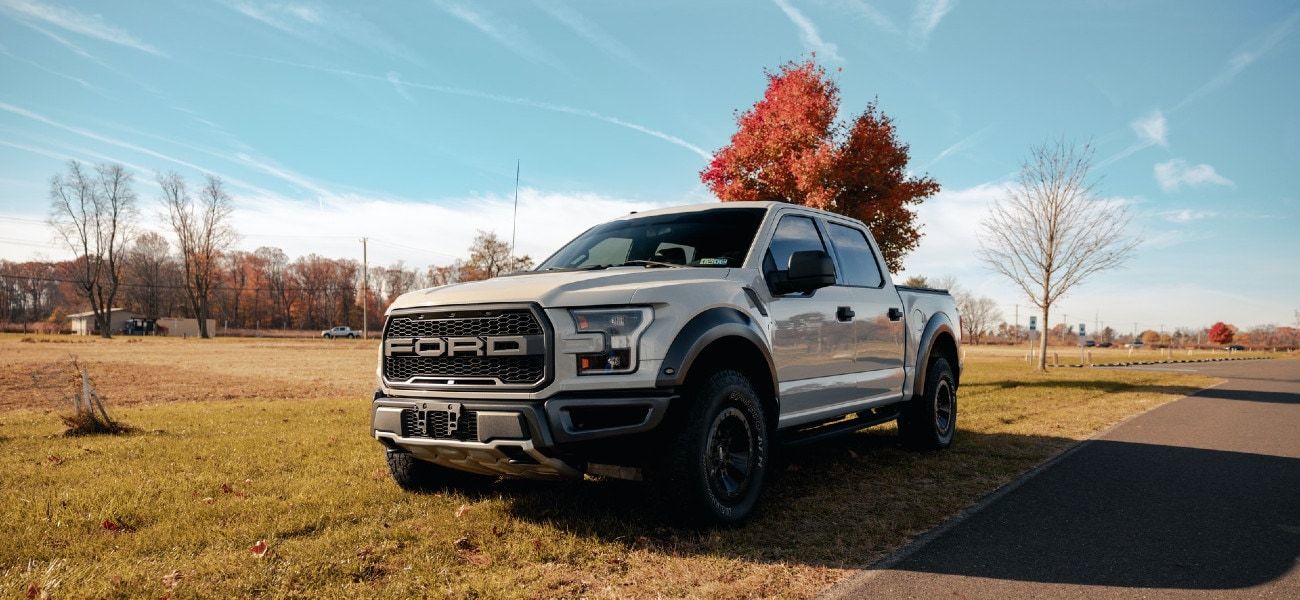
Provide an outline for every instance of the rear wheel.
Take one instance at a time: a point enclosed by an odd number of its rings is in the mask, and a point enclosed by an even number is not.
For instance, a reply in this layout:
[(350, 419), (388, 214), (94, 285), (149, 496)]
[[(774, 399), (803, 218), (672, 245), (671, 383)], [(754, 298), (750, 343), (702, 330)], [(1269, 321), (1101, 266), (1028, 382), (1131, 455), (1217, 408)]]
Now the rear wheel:
[(662, 470), (664, 491), (678, 498), (677, 502), (689, 520), (726, 524), (739, 524), (752, 513), (762, 490), (768, 465), (769, 439), (762, 406), (749, 381), (737, 371), (723, 370), (710, 375), (683, 398), (689, 405), (687, 414), (672, 437), (668, 456)]
[(417, 458), (408, 452), (403, 451), (385, 450), (387, 466), (396, 484), (404, 490), (414, 492), (429, 492), (452, 488), (465, 488), (488, 483), (490, 477), (446, 468)]
[(914, 397), (904, 408), (898, 419), (899, 433), (904, 445), (914, 449), (925, 450), (945, 449), (951, 445), (956, 428), (957, 416), (957, 384), (951, 365), (945, 357), (933, 357), (928, 365), (923, 393)]

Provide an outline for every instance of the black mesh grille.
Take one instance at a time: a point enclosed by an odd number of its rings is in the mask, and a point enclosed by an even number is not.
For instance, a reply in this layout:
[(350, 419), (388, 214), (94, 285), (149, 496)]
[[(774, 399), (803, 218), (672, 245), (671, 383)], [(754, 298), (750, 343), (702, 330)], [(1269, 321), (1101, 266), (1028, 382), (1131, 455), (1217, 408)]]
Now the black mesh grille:
[(477, 413), (473, 411), (464, 411), (460, 412), (457, 431), (453, 434), (450, 430), (450, 413), (446, 411), (424, 411), (422, 416), (421, 411), (410, 409), (404, 409), (401, 414), (402, 437), (411, 438), (450, 439), (465, 441), (477, 441)]
[[(455, 379), (496, 378), (505, 384), (532, 384), (541, 380), (545, 373), (545, 357), (540, 355), (493, 357), (461, 356), (441, 357), (399, 356), (384, 358), (384, 376), (391, 381), (406, 381), (414, 377), (427, 377), (435, 379)], [(487, 381), (482, 383), (490, 385), (494, 382)]]
[(456, 313), (456, 318), (448, 318), (441, 314), (432, 314), (427, 318), (401, 316), (390, 319), (386, 337), (445, 337), (491, 335), (535, 335), (544, 333), (541, 326), (532, 312), (524, 310), (503, 312), (481, 311)]
[[(383, 374), (388, 381), (448, 385), (448, 380), (454, 381), (457, 386), (496, 385), (497, 381), (506, 385), (535, 385), (546, 379), (546, 355), (531, 354), (520, 356), (384, 356), (383, 361)], [(525, 309), (506, 309), (502, 310), (477, 310), (433, 311), (426, 314), (399, 315), (390, 318), (385, 328), (385, 338), (398, 337), (409, 338), (491, 336), (530, 336), (545, 335), (544, 327), (532, 310)], [(414, 378), (426, 378), (431, 381), (422, 381)]]

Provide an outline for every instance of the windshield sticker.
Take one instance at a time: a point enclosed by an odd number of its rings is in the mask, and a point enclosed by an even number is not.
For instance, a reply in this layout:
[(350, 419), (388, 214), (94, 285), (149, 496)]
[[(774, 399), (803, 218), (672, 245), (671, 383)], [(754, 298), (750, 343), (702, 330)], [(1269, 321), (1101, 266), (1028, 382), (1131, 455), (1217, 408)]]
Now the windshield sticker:
[(698, 261), (699, 266), (725, 266), (729, 263), (729, 258), (703, 258)]

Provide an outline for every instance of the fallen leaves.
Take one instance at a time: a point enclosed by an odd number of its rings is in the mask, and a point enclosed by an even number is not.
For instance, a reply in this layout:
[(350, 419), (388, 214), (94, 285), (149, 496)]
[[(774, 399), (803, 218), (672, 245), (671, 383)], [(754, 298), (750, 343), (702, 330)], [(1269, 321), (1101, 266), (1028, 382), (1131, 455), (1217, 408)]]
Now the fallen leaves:
[(121, 519), (105, 518), (100, 524), (100, 526), (103, 530), (116, 533), (130, 533), (135, 531), (134, 527), (122, 521)]
[(478, 566), (486, 566), (491, 564), (492, 560), (490, 556), (480, 551), (477, 545), (472, 542), (467, 536), (462, 536), (455, 541), (453, 545), (459, 557), (466, 562)]
[(248, 550), (257, 558), (262, 558), (267, 554), (269, 547), (265, 540), (259, 540)]
[(178, 570), (174, 570), (174, 571), (162, 577), (161, 580), (162, 584), (169, 590), (174, 590), (179, 584), (183, 577), (182, 573)]

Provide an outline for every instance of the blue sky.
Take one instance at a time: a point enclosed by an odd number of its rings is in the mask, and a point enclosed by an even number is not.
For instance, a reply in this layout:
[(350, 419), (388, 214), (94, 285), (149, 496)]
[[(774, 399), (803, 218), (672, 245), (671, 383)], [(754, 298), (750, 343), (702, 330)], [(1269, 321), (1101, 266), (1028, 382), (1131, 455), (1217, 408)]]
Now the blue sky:
[(696, 174), (734, 130), (734, 112), (752, 105), (764, 88), (763, 70), (814, 52), (840, 82), (846, 113), (877, 98), (912, 148), (913, 168), (937, 178), (945, 190), (920, 209), (926, 238), (907, 262), (906, 274), (955, 275), (964, 286), (999, 300), (1007, 320), (1026, 301), (972, 258), (976, 224), (990, 201), (1000, 196), (1030, 146), (1056, 136), (1095, 143), (1102, 195), (1129, 203), (1143, 244), (1127, 268), (1099, 276), (1067, 297), (1058, 313), (1127, 329), (1176, 325), (1292, 323), (1300, 306), (1300, 142), (1300, 2), (1030, 2), (799, 0), (728, 2), (276, 2), (76, 3), (60, 0), (0, 0), (0, 258), (64, 257), (44, 227), (48, 180), (69, 159), (122, 162), (135, 172), (146, 228), (159, 228), (155, 170), (174, 170), (194, 180), (207, 171), (222, 175), (235, 195), (242, 248), (279, 245), (292, 254), (359, 255), (358, 237), (371, 236), (373, 262), (444, 263), (461, 254), (477, 228), (509, 235), (515, 160), (523, 162), (518, 247), (541, 257), (587, 226), (632, 209), (712, 200)]

